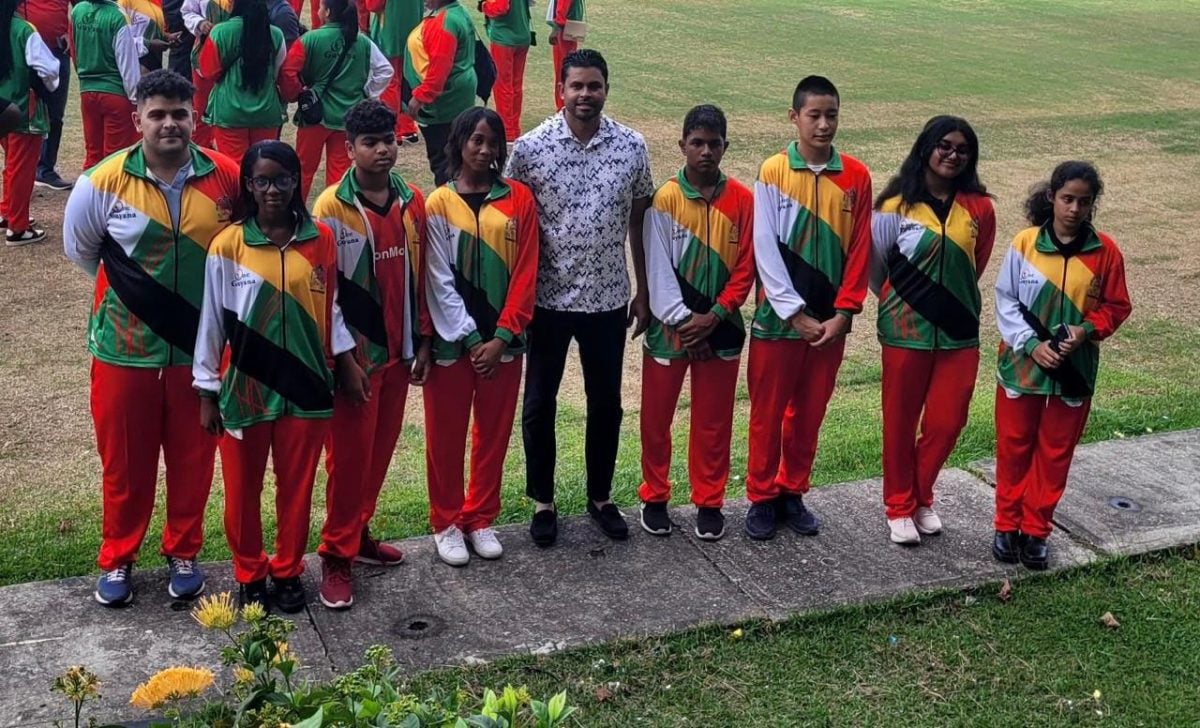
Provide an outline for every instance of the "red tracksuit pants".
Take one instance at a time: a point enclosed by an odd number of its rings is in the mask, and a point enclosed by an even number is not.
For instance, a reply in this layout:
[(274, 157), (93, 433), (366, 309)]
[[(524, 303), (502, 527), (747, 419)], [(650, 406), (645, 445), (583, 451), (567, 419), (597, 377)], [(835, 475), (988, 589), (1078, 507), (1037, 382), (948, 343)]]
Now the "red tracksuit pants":
[(1072, 408), (1061, 397), (1025, 394), (1011, 399), (1002, 387), (997, 387), (995, 416), (997, 440), (996, 499), (995, 530), (1018, 532), (1045, 539), (1051, 532), (1054, 511), (1064, 492), (1074, 451), (1086, 425), (1091, 403), (1090, 399)]
[(117, 94), (93, 92), (82, 92), (80, 96), (81, 114), (85, 151), (84, 170), (89, 169), (109, 155), (134, 143), (139, 138), (132, 118), (136, 108), (126, 97)]
[(213, 128), (201, 120), (205, 113), (208, 99), (214, 87), (215, 81), (201, 77), (198, 72), (194, 70), (192, 76), (192, 80), (195, 90), (193, 97), (193, 105), (196, 115), (196, 121), (191, 140), (199, 146), (213, 147)]
[(325, 183), (327, 187), (338, 183), (349, 168), (351, 163), (345, 148), (346, 134), (344, 130), (333, 130), (321, 125), (301, 127), (297, 130), (296, 151), (301, 164), (302, 176), (301, 194), (306, 199), (312, 186), (323, 152), (325, 157)]
[[(430, 503), (430, 522), (435, 533), (455, 525), (465, 532), (490, 527), (500, 512), (501, 504), (500, 494), (504, 463), (512, 431), (521, 377), (522, 361), (520, 357), (498, 365), (493, 379), (485, 380), (475, 372), (468, 357), (464, 356), (448, 366), (432, 365), (424, 390), (427, 474)], [(464, 495), (464, 463), (468, 425), (473, 412), (474, 418), (471, 434), (470, 480)]]
[(748, 366), (748, 389), (750, 400), (748, 471), (746, 486), (747, 497), (753, 503), (773, 500), (785, 492), (799, 494), (808, 493), (819, 432), (843, 357), (845, 337), (821, 350), (814, 349), (806, 342), (798, 340), (764, 340), (751, 338)]
[(3, 194), (0, 198), (0, 216), (8, 221), (8, 228), (18, 232), (27, 230), (30, 226), (29, 211), (43, 138), (38, 134), (11, 133), (0, 138), (0, 147), (4, 151)]
[(279, 128), (238, 128), (210, 127), (214, 148), (240, 164), (245, 152), (254, 144), (260, 141), (279, 139)]
[(730, 467), (730, 447), (734, 404), (739, 366), (738, 358), (728, 360), (717, 358), (701, 361), (674, 359), (665, 365), (646, 355), (643, 360), (640, 422), (643, 482), (638, 492), (643, 502), (668, 502), (671, 494), (669, 474), (672, 453), (671, 428), (686, 372), (691, 371), (691, 395), (688, 464), (692, 501), (698, 507), (720, 508), (723, 503)]
[(411, 369), (406, 363), (394, 362), (370, 374), (370, 400), (360, 405), (339, 393), (336, 398), (331, 432), (326, 447), (326, 517), (321, 536), (320, 555), (350, 560), (358, 555), (361, 536), (375, 512), (377, 501), (402, 429)]
[(882, 350), (883, 475), (883, 490), (887, 519), (911, 517), (918, 507), (932, 507), (934, 485), (945, 462), (954, 448), (967, 419), (980, 357), (978, 348), (947, 350), (914, 350), (883, 345)]
[[(225, 490), (224, 523), (228, 544), (233, 555), (234, 575), (237, 582), (245, 584), (271, 576), (278, 579), (295, 577), (303, 572), (303, 557), (307, 546), (312, 492), (316, 470), (329, 429), (330, 419), (311, 419), (283, 416), (276, 420), (242, 428), (240, 441), (227, 432), (219, 441)], [(270, 560), (264, 550), (261, 514), (261, 497), (268, 453), (271, 457), (275, 476), (277, 529), (274, 555)]]
[(562, 110), (564, 105), (561, 90), (559, 86), (561, 75), (561, 68), (566, 56), (578, 49), (578, 41), (568, 41), (560, 37), (558, 41), (552, 47), (552, 54), (554, 67), (555, 95), (556, 110)]
[(504, 123), (506, 139), (510, 144), (521, 135), (521, 117), (523, 105), (523, 94), (524, 76), (529, 47), (512, 47), (491, 43), (491, 52), (496, 65), (497, 75), (493, 91), (496, 110)]
[(398, 140), (405, 136), (418, 133), (417, 127), (413, 119), (401, 110), (401, 83), (404, 71), (403, 57), (389, 59), (394, 73), (388, 87), (381, 96), (380, 100), (396, 113), (396, 120), (395, 133)]
[(194, 559), (203, 545), (204, 513), (212, 482), (217, 438), (207, 435), (199, 425), (199, 400), (192, 388), (191, 366), (174, 366), (161, 369), (116, 366), (92, 359), (90, 402), (102, 468), (103, 504), (101, 544), (97, 564), (106, 571), (136, 560), (153, 512), (161, 449), (166, 468), (166, 521), (162, 537), (161, 554), (179, 558)]

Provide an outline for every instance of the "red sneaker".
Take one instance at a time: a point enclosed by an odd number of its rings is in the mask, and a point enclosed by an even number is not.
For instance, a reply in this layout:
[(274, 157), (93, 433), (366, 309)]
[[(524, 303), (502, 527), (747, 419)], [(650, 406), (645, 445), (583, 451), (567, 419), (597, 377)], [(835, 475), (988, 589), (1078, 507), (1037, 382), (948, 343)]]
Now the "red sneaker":
[(320, 601), (329, 609), (348, 609), (354, 602), (351, 564), (349, 560), (330, 557), (322, 557), (322, 577), (319, 592)]
[(364, 529), (361, 536), (359, 552), (355, 560), (360, 563), (382, 566), (394, 566), (402, 563), (404, 556), (403, 552), (398, 548), (375, 539), (371, 537), (368, 530)]

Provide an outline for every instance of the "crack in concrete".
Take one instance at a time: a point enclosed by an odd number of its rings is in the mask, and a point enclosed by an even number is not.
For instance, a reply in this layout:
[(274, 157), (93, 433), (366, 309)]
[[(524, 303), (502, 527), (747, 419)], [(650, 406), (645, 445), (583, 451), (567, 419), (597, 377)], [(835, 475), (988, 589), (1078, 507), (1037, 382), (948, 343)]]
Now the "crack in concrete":
[(305, 613), (311, 626), (318, 639), (327, 664), (331, 671), (336, 674), (338, 671), (337, 667), (332, 657), (331, 652), (324, 636), (314, 616), (310, 605), (305, 605)]

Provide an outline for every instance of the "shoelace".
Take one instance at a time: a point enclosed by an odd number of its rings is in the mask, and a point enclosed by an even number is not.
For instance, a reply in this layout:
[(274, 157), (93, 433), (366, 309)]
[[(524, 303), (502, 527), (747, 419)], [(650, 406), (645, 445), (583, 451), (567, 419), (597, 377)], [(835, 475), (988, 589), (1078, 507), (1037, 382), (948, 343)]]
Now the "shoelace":
[(442, 540), (448, 547), (456, 549), (465, 548), (465, 544), (462, 532), (456, 528), (446, 533)]
[(127, 580), (129, 573), (129, 569), (126, 565), (110, 571), (106, 573), (104, 578), (106, 582), (113, 583), (122, 583)]
[(188, 577), (194, 575), (194, 561), (192, 560), (170, 557), (172, 570), (181, 576)]
[(498, 543), (498, 539), (493, 529), (489, 528), (475, 530), (473, 534), (476, 539), (489, 544), (494, 543)]
[(329, 562), (326, 567), (331, 580), (344, 583), (351, 581), (351, 568), (349, 562), (338, 562)]

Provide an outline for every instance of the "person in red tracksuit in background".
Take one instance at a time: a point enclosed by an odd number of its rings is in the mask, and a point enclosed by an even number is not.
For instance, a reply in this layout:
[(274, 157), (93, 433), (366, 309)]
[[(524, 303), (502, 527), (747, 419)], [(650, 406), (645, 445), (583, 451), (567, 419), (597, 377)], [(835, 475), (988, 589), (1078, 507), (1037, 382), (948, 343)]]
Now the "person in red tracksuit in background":
[(322, 560), (320, 599), (329, 609), (349, 608), (354, 601), (351, 565), (353, 561), (385, 566), (398, 565), (404, 557), (400, 549), (371, 537), (369, 527), (403, 424), (409, 386), (423, 386), (430, 366), (432, 330), (423, 292), (422, 247), (426, 236), (425, 205), (422, 193), (393, 170), (397, 156), (394, 113), (382, 101), (364, 100), (352, 107), (345, 120), (348, 152), (355, 163), (338, 185), (325, 188), (314, 206), (314, 214), (333, 230), (338, 244), (339, 298), (347, 327), (356, 342), (354, 365), (370, 377), (366, 401), (355, 401), (341, 391), (335, 396), (332, 434), (327, 444), (326, 516), (318, 552)]
[(185, 27), (195, 38), (191, 56), (192, 80), (196, 88), (195, 108), (200, 118), (197, 122), (194, 139), (196, 143), (205, 146), (213, 146), (213, 130), (206, 121), (208, 100), (215, 83), (215, 77), (200, 74), (200, 55), (208, 37), (214, 26), (227, 20), (232, 17), (234, 0), (184, 0), (180, 10)]
[(578, 49), (578, 41), (565, 39), (563, 32), (568, 20), (582, 22), (585, 18), (584, 0), (548, 0), (547, 21), (551, 28), (549, 42), (552, 47), (553, 68), (555, 81), (555, 96), (556, 110), (562, 110), (564, 105), (560, 79), (561, 67), (564, 59)]
[(369, 31), (372, 39), (391, 63), (395, 74), (382, 98), (396, 113), (397, 119), (395, 132), (398, 144), (415, 144), (420, 142), (416, 122), (403, 112), (401, 101), (401, 84), (403, 75), (405, 50), (409, 35), (421, 22), (425, 9), (423, 0), (359, 0), (360, 26), (363, 10), (369, 11)]
[(509, 144), (521, 135), (521, 116), (523, 105), (523, 90), (526, 61), (533, 38), (531, 27), (530, 0), (480, 0), (479, 8), (486, 18), (485, 25), (491, 44), (491, 53), (496, 66), (497, 75), (493, 90), (496, 109), (504, 122)]
[[(535, 197), (527, 186), (502, 176), (506, 155), (505, 129), (498, 113), (480, 106), (461, 113), (452, 125), (447, 146), (449, 183), (432, 192), (427, 203), (426, 296), (435, 331), (434, 364), (424, 390), (430, 518), (439, 557), (454, 567), (470, 561), (463, 533), (478, 556), (487, 559), (499, 558), (504, 551), (491, 526), (499, 513), (503, 466), (512, 430), (526, 346), (526, 330), (533, 316), (538, 263), (539, 227)], [(465, 442), (472, 413), (470, 477), (464, 498)]]
[(938, 116), (927, 122), (897, 174), (876, 199), (872, 225), (871, 288), (879, 298), (878, 335), (882, 346), (883, 492), (892, 543), (919, 545), (921, 536), (941, 532), (942, 522), (932, 507), (935, 481), (966, 423), (978, 369), (980, 297), (978, 283), (994, 245), (996, 223), (992, 202), (977, 174), (979, 142), (969, 123), (956, 116)]

